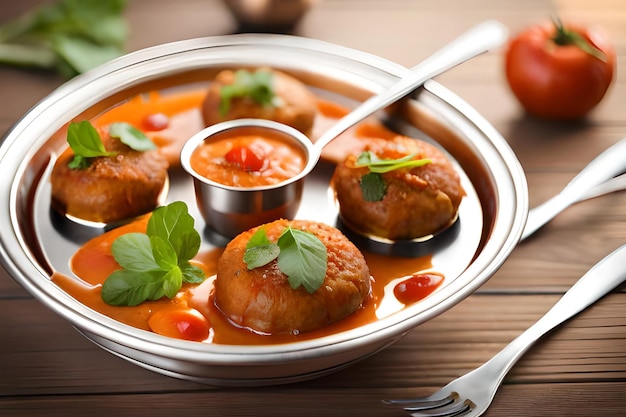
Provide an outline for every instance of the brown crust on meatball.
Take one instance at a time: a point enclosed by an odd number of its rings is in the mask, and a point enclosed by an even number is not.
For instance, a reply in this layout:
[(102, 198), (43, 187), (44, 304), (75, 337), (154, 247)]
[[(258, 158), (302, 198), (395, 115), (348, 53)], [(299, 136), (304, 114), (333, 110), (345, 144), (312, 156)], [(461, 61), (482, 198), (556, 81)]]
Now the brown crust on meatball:
[(235, 77), (235, 71), (227, 70), (218, 73), (214, 81), (210, 86), (206, 97), (202, 105), (202, 113), (205, 125), (209, 126), (222, 121), (244, 118), (255, 118), (273, 120), (291, 126), (307, 135), (311, 134), (317, 110), (316, 99), (303, 83), (291, 76), (279, 71), (271, 70), (267, 68), (261, 68), (256, 71), (272, 71), (274, 75), (274, 92), (282, 102), (280, 106), (262, 106), (249, 97), (234, 98), (227, 114), (223, 116), (219, 112), (220, 100), (220, 88), (224, 85), (233, 84)]
[(109, 223), (128, 219), (152, 211), (158, 204), (158, 200), (167, 179), (168, 162), (158, 151), (139, 152), (131, 149), (116, 139), (110, 138), (105, 132), (100, 132), (103, 143), (108, 151), (117, 151), (114, 157), (95, 157), (87, 169), (71, 169), (67, 166), (74, 156), (70, 148), (61, 155), (54, 165), (51, 175), (52, 195), (51, 206), (64, 215), (70, 215), (87, 221)]
[(396, 159), (418, 151), (415, 159), (428, 158), (433, 162), (423, 166), (410, 169), (401, 169), (381, 174), (388, 187), (382, 201), (372, 202), (364, 200), (360, 185), (361, 177), (369, 172), (368, 167), (355, 167), (356, 156), (350, 156), (341, 164), (337, 166), (332, 180), (342, 219), (348, 226), (359, 232), (393, 240), (412, 239), (428, 236), (448, 227), (456, 219), (458, 208), (465, 193), (460, 183), (459, 175), (443, 152), (428, 143), (403, 136), (397, 136), (391, 140), (372, 138), (366, 149), (384, 159)]
[(358, 309), (369, 294), (371, 286), (369, 269), (361, 252), (338, 230), (328, 225), (309, 221), (297, 220), (291, 221), (279, 220), (259, 227), (264, 227), (270, 241), (275, 242), (287, 226), (307, 231), (318, 237), (327, 248), (328, 258), (327, 271), (323, 285), (315, 292), (309, 293), (303, 288), (292, 289), (285, 274), (278, 270), (276, 259), (265, 266), (249, 270), (243, 260), (246, 244), (258, 228), (240, 234), (228, 244), (218, 263), (215, 284), (215, 304), (234, 324), (263, 333), (296, 333), (314, 330), (342, 319)]

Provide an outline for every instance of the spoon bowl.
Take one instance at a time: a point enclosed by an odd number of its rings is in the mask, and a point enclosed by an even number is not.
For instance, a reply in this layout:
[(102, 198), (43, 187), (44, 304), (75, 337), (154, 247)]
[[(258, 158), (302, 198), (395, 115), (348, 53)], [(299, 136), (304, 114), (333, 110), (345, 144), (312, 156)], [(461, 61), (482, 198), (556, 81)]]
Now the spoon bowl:
[[(359, 122), (408, 95), (433, 77), (482, 53), (501, 45), (506, 41), (508, 32), (505, 26), (495, 21), (488, 21), (475, 26), (411, 69), (409, 73), (388, 89), (377, 95), (371, 97), (341, 119), (313, 143), (308, 137), (287, 125), (262, 119), (238, 119), (216, 124), (201, 131), (192, 137), (185, 145), (181, 153), (181, 166), (193, 177), (199, 210), (210, 228), (226, 237), (233, 237), (246, 230), (258, 225), (282, 218), (293, 219), (299, 206), (302, 193), (302, 181), (315, 167), (321, 156), (323, 148), (345, 131)], [(295, 145), (304, 151), (306, 159), (303, 169), (293, 177), (270, 186), (250, 187), (228, 186), (212, 181), (201, 175), (190, 165), (189, 159), (194, 150), (203, 143), (210, 142), (227, 131), (232, 132), (238, 129), (253, 129), (262, 136), (269, 134), (281, 136), (285, 140)]]

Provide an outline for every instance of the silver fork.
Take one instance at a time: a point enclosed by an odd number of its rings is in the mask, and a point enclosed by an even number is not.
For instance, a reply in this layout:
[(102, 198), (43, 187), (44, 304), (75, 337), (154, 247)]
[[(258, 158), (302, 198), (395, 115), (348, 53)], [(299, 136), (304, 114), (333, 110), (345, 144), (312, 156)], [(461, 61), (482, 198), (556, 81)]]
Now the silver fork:
[(562, 211), (571, 205), (582, 201), (612, 192), (623, 190), (626, 186), (626, 175), (622, 174), (626, 171), (626, 136), (601, 153), (582, 169), (558, 194), (541, 204), (531, 209), (522, 236), (522, 240), (527, 238)]
[(506, 374), (530, 347), (542, 336), (594, 303), (615, 288), (626, 279), (626, 244), (617, 249), (598, 263), (577, 281), (545, 315), (487, 362), (481, 366), (451, 382), (432, 395), (422, 398), (382, 401), (387, 404), (401, 406), (414, 417), (438, 417), (469, 416), (474, 417), (482, 415), (490, 405)]

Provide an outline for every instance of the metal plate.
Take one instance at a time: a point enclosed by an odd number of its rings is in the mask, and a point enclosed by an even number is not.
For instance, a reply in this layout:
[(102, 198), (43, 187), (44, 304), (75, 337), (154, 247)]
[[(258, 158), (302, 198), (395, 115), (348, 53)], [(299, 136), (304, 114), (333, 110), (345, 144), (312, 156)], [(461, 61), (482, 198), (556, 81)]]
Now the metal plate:
[[(220, 385), (263, 385), (311, 378), (330, 372), (376, 352), (419, 324), (445, 311), (470, 294), (495, 272), (518, 242), (527, 215), (528, 199), (525, 178), (519, 163), (502, 137), (473, 109), (441, 85), (429, 81), (403, 108), (403, 112), (384, 121), (399, 133), (432, 141), (449, 153), (461, 175), (467, 194), (460, 207), (458, 220), (452, 228), (423, 243), (384, 246), (364, 240), (344, 229), (357, 246), (370, 251), (387, 251), (405, 256), (433, 255), (433, 268), (446, 276), (445, 285), (427, 299), (368, 325), (322, 338), (287, 344), (264, 346), (232, 346), (174, 340), (124, 325), (89, 309), (67, 295), (49, 279), (53, 270), (69, 274), (68, 260), (88, 236), (62, 226), (50, 211), (49, 169), (55, 158), (66, 146), (64, 137), (59, 133), (68, 122), (92, 117), (136, 94), (155, 90), (184, 88), (210, 81), (220, 69), (244, 66), (268, 66), (291, 73), (307, 84), (320, 96), (350, 105), (390, 85), (407, 69), (370, 55), (322, 42), (297, 37), (273, 35), (234, 35), (180, 42), (147, 49), (121, 58), (67, 83), (37, 105), (8, 133), (0, 150), (0, 167), (11, 179), (0, 184), (1, 253), (5, 267), (15, 279), (44, 304), (67, 319), (89, 338), (107, 350), (150, 369), (169, 375)], [(333, 165), (323, 161), (305, 182), (304, 199), (297, 217), (337, 225), (337, 213), (328, 187)], [(188, 203), (201, 230), (204, 222), (195, 207), (191, 180), (181, 172), (172, 172), (168, 201), (183, 200)], [(205, 232), (204, 249), (221, 243)]]

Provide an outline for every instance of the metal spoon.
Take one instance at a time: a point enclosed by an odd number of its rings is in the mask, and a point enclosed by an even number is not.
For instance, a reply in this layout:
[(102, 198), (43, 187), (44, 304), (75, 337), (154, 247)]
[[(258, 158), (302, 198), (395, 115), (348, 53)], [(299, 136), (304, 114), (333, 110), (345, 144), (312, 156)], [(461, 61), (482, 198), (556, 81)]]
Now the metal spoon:
[(527, 238), (569, 206), (578, 202), (616, 191), (626, 189), (626, 174), (622, 175), (626, 170), (626, 137), (604, 151), (594, 159), (567, 184), (563, 190), (548, 200), (530, 210), (525, 228), (522, 235), (522, 240)]
[[(207, 128), (190, 138), (181, 151), (181, 165), (193, 178), (199, 208), (208, 226), (224, 236), (231, 237), (260, 224), (281, 218), (292, 218), (298, 208), (302, 192), (302, 180), (310, 173), (319, 161), (323, 147), (349, 128), (376, 112), (404, 97), (435, 76), (480, 54), (503, 44), (507, 40), (508, 31), (504, 25), (495, 21), (488, 21), (474, 27), (410, 70), (407, 75), (385, 91), (368, 99), (326, 131), (314, 144), (303, 134), (288, 126), (271, 121), (255, 119), (237, 119), (217, 124)], [(228, 186), (209, 180), (195, 171), (189, 162), (190, 157), (194, 150), (204, 142), (238, 128), (271, 129), (274, 135), (280, 134), (303, 149), (306, 155), (307, 162), (302, 172), (286, 181), (270, 186), (245, 188)]]

